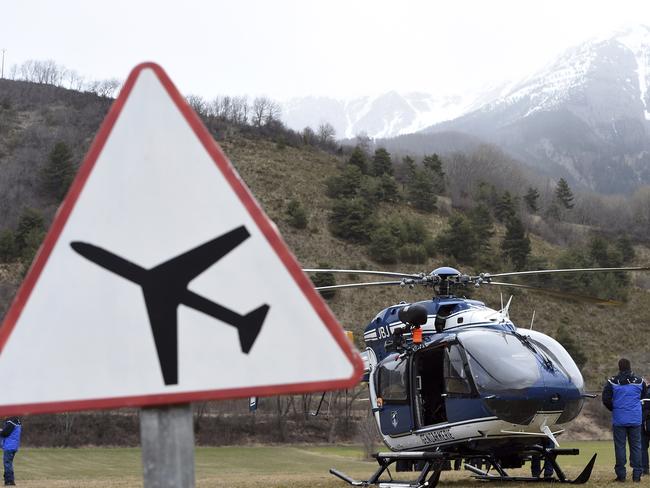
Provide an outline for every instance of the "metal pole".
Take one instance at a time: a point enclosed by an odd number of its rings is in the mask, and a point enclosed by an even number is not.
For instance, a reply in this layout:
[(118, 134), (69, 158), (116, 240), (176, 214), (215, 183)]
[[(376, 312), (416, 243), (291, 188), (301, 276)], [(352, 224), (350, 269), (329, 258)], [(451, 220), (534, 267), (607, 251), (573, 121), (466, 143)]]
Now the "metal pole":
[(194, 441), (192, 409), (190, 404), (182, 404), (152, 408), (143, 408), (140, 412), (140, 422), (143, 470), (144, 474), (144, 488), (194, 488), (195, 484), (194, 465)]
[(2, 64), (0, 72), (0, 79), (4, 79), (4, 73), (5, 55), (6, 50), (4, 47), (2, 50)]

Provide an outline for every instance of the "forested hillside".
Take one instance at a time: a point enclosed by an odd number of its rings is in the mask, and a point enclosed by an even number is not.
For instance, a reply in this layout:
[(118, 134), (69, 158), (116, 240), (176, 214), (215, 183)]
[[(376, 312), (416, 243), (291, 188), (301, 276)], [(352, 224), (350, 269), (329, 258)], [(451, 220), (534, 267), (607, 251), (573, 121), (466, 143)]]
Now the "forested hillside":
[[(574, 194), (564, 180), (550, 187), (540, 187), (498, 150), (485, 146), (442, 158), (432, 153), (419, 160), (398, 157), (362, 138), (352, 147), (336, 145), (330, 132), (306, 130), (299, 133), (287, 129), (269, 112), (262, 112), (259, 118), (240, 118), (206, 109), (207, 104), (196, 97), (190, 100), (269, 216), (275, 221), (290, 248), (305, 267), (358, 268), (426, 272), (443, 265), (455, 266), (468, 273), (561, 267), (616, 266), (650, 263), (646, 229), (631, 229), (628, 235), (599, 224), (618, 207), (637, 212), (637, 221), (648, 217), (650, 209), (633, 207), (629, 202), (612, 202), (601, 197)], [(0, 80), (0, 262), (0, 306), (4, 313), (110, 103), (111, 99), (39, 84)], [(624, 301), (620, 307), (605, 307), (522, 291), (502, 289), (505, 301), (512, 292), (511, 318), (526, 328), (535, 313), (534, 328), (558, 337), (580, 362), (589, 387), (597, 390), (622, 354), (630, 358), (640, 373), (650, 376), (650, 362), (644, 340), (650, 330), (650, 276), (588, 276), (530, 281), (525, 283)], [(326, 298), (345, 328), (353, 330), (359, 347), (363, 329), (379, 310), (402, 300), (409, 302), (430, 298), (429, 290), (393, 288), (342, 290)], [(499, 290), (484, 288), (466, 292), (498, 308)], [(610, 209), (588, 222), (578, 215), (599, 206)], [(332, 275), (319, 275), (319, 283), (332, 282)]]

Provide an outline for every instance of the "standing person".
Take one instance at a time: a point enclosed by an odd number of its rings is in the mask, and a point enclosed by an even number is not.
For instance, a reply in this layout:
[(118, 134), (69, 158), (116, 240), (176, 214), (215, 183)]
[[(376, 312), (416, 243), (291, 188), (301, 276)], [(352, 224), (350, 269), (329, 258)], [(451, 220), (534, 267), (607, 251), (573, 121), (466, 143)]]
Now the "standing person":
[(5, 420), (0, 435), (2, 441), (4, 472), (4, 482), (5, 486), (15, 485), (13, 462), (14, 457), (20, 446), (22, 427), (22, 423), (18, 417), (11, 417)]
[(650, 467), (648, 450), (650, 446), (650, 392), (648, 389), (648, 383), (646, 380), (646, 393), (642, 408), (642, 415), (643, 419), (641, 435), (642, 441), (641, 450), (642, 448), (642, 464), (643, 474), (646, 475), (650, 474)]
[[(542, 474), (542, 470), (541, 455), (534, 455), (531, 459), (531, 473), (532, 477), (538, 478)], [(545, 479), (549, 479), (553, 477), (554, 472), (554, 468), (552, 464), (544, 459), (543, 470), (543, 476)], [(540, 443), (544, 449), (553, 447), (553, 443), (550, 439), (546, 439)]]
[(630, 455), (630, 464), (633, 470), (633, 481), (639, 482), (642, 474), (641, 437), (642, 411), (641, 399), (646, 397), (646, 386), (644, 380), (631, 372), (631, 362), (625, 358), (621, 358), (618, 363), (619, 373), (609, 379), (603, 390), (602, 397), (602, 402), (612, 413), (612, 420), (616, 462), (615, 467), (616, 481), (625, 481), (626, 475), (626, 439), (629, 445)]

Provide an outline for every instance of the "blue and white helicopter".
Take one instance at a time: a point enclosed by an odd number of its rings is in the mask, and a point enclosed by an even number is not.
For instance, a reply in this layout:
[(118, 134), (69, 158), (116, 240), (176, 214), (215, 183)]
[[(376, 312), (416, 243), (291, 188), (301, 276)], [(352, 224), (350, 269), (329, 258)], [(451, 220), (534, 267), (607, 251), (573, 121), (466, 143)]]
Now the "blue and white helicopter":
[[(335, 469), (329, 470), (332, 474), (354, 486), (392, 488), (435, 487), (444, 469), (466, 467), (479, 480), (515, 481), (555, 481), (581, 484), (589, 480), (596, 458), (596, 453), (577, 478), (569, 480), (557, 462), (557, 455), (578, 455), (578, 449), (561, 449), (557, 440), (570, 422), (578, 416), (586, 398), (596, 396), (585, 394), (582, 374), (569, 354), (555, 339), (535, 330), (520, 328), (509, 319), (510, 300), (498, 310), (487, 307), (483, 302), (456, 296), (455, 291), (469, 286), (501, 286), (531, 289), (598, 304), (613, 304), (617, 302), (514, 283), (496, 282), (496, 278), (562, 273), (648, 271), (647, 267), (566, 269), (514, 272), (468, 276), (451, 267), (441, 267), (428, 274), (411, 274), (377, 271), (330, 269), (305, 269), (306, 272), (388, 276), (395, 280), (316, 287), (320, 290), (390, 285), (431, 287), (436, 294), (431, 300), (393, 305), (379, 312), (366, 327), (363, 337), (367, 348), (363, 353), (372, 412), (383, 441), (391, 451), (377, 453), (378, 470), (366, 481), (358, 481)], [(549, 463), (553, 470), (553, 476), (537, 477), (510, 476), (506, 470), (521, 467), (528, 461)], [(397, 471), (414, 471), (419, 473), (414, 481), (394, 481), (389, 469), (394, 464)]]

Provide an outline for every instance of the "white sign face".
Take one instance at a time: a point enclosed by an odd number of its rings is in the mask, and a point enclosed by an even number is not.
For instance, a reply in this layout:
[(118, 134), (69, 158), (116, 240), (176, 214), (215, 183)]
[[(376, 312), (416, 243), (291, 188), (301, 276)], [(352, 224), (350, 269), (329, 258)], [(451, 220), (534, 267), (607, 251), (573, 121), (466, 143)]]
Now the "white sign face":
[(0, 331), (0, 414), (134, 406), (344, 388), (354, 385), (363, 373), (360, 358), (278, 234), (208, 132), (159, 66), (145, 63), (134, 69), (102, 126)]

